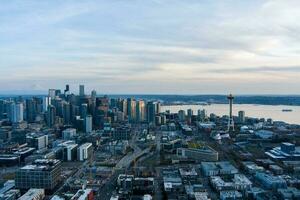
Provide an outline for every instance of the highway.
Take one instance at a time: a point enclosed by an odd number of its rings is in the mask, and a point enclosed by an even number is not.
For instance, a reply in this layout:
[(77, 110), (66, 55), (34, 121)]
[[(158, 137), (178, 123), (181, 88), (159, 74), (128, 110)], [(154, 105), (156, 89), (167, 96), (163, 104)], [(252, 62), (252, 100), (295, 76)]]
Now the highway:
[(124, 156), (116, 165), (114, 169), (114, 172), (109, 181), (100, 189), (99, 194), (97, 197), (100, 199), (109, 200), (115, 190), (117, 178), (118, 178), (119, 174), (124, 173), (130, 166), (132, 162), (137, 161), (137, 157), (138, 158), (144, 154), (150, 152), (150, 148), (147, 148), (143, 150), (139, 147), (136, 145), (137, 137), (137, 133), (135, 133), (129, 142), (129, 146), (133, 149), (133, 152), (131, 152)]
[(134, 151), (129, 153), (125, 156), (117, 163), (116, 168), (117, 169), (127, 169), (129, 167), (132, 162), (136, 161), (136, 159), (146, 153), (149, 153), (150, 149), (148, 148), (147, 148), (143, 150), (139, 147), (136, 144), (137, 138), (137, 134), (134, 134), (132, 138), (129, 142), (129, 145), (133, 150)]

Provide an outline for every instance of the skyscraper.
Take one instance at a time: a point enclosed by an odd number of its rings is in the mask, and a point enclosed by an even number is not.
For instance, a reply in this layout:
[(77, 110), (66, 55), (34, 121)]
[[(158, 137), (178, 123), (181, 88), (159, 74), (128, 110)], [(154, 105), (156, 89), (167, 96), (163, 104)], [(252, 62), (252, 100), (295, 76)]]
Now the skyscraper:
[(137, 122), (141, 122), (145, 121), (145, 102), (142, 100), (140, 100), (136, 102), (136, 120)]
[(192, 109), (188, 109), (187, 112), (188, 117), (191, 118), (193, 115), (193, 110)]
[(23, 104), (21, 103), (17, 103), (11, 102), (9, 106), (9, 118), (12, 123), (15, 123), (22, 122), (24, 118), (23, 117)]
[(23, 109), (23, 104), (21, 103), (17, 103), (16, 106), (16, 122), (22, 122), (24, 118), (23, 115), (24, 107)]
[(36, 106), (37, 102), (33, 99), (26, 99), (26, 118), (27, 122), (32, 123), (34, 122), (37, 115), (37, 104)]
[(47, 97), (43, 97), (43, 101), (42, 110), (43, 112), (47, 112), (48, 108), (48, 107), (51, 103), (51, 97), (45, 96)]
[(120, 102), (120, 110), (125, 114), (123, 115), (127, 116), (127, 100), (126, 99), (122, 99)]
[(6, 108), (5, 110), (6, 106), (6, 102), (4, 100), (0, 100), (0, 120), (4, 118), (4, 113), (6, 112)]
[(93, 150), (93, 148), (92, 143), (87, 143), (83, 144), (79, 147), (77, 151), (78, 161), (83, 161), (91, 158)]
[(186, 115), (185, 110), (180, 110), (179, 109), (178, 114), (179, 121), (185, 121), (186, 119)]
[(92, 131), (92, 116), (91, 115), (87, 115), (85, 118), (84, 124), (85, 126), (85, 132), (87, 133), (91, 133)]
[(49, 105), (47, 113), (47, 124), (49, 127), (53, 127), (55, 124), (56, 113), (56, 109), (53, 105)]
[(80, 114), (82, 119), (85, 119), (86, 115), (87, 117), (88, 111), (88, 105), (84, 103), (85, 104), (81, 104), (80, 109)]
[(94, 90), (92, 90), (91, 94), (91, 98), (93, 102), (96, 102), (97, 92)]
[(206, 115), (206, 110), (204, 109), (199, 109), (198, 112), (197, 116), (198, 120), (203, 121), (205, 120), (207, 113)]
[(136, 117), (136, 101), (132, 98), (128, 98), (127, 101), (127, 112), (129, 121), (131, 121), (131, 122), (135, 121)]
[(50, 89), (49, 88), (48, 95), (51, 99), (55, 99), (56, 95), (56, 90), (54, 89)]
[(156, 102), (156, 114), (162, 113), (161, 112), (161, 104), (158, 100), (158, 102)]
[(155, 123), (155, 118), (157, 111), (157, 102), (155, 102), (151, 101), (147, 103), (147, 119), (148, 123)]
[(84, 85), (79, 85), (79, 96), (85, 96)]
[(66, 97), (69, 93), (70, 89), (68, 84), (67, 83), (65, 90), (64, 89), (64, 94)]
[(240, 123), (244, 123), (245, 121), (245, 111), (239, 111), (238, 114), (238, 119)]
[(71, 124), (71, 111), (70, 104), (68, 102), (64, 102), (63, 105), (63, 115), (64, 123), (67, 124)]

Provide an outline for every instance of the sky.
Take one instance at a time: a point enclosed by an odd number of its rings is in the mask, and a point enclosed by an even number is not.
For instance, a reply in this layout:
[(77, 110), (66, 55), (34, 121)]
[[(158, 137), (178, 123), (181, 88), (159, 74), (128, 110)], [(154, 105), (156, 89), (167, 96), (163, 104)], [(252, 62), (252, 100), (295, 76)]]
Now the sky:
[(27, 93), (46, 93), (49, 87), (63, 89), (65, 84), (70, 84), (71, 90), (78, 93), (78, 84), (84, 84), (87, 92), (93, 89), (102, 94), (226, 94), (230, 92), (236, 94), (300, 94), (300, 0), (214, 0), (88, 0), (84, 1), (56, 0), (41, 1), (37, 0), (1, 1), (0, 9), (0, 94)]

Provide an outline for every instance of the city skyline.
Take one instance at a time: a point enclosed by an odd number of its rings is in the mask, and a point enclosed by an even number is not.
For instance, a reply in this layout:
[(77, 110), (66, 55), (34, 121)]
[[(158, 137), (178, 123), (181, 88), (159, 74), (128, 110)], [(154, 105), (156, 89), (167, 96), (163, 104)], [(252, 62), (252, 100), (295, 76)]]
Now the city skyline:
[(91, 0), (84, 2), (69, 2), (51, 1), (47, 2), (31, 1), (3, 1), (0, 8), (1, 15), (0, 26), (0, 71), (1, 75), (0, 86), (0, 94), (28, 94), (47, 93), (48, 88), (60, 88), (66, 84), (70, 84), (71, 91), (77, 93), (79, 84), (84, 84), (88, 93), (95, 88), (100, 94), (227, 94), (231, 92), (235, 94), (299, 94), (300, 61), (298, 57), (299, 47), (298, 34), (300, 27), (296, 24), (299, 16), (300, 1), (225, 1), (158, 1), (99, 1)]

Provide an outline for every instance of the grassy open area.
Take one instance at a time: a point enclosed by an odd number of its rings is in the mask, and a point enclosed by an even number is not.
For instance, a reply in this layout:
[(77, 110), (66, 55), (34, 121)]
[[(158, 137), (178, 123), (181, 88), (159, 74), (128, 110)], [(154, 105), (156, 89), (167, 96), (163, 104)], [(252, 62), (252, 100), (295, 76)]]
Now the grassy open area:
[(193, 148), (197, 149), (203, 147), (203, 145), (198, 143), (199, 142), (189, 142), (188, 144), (188, 148)]

